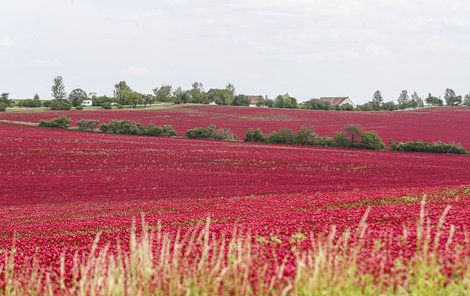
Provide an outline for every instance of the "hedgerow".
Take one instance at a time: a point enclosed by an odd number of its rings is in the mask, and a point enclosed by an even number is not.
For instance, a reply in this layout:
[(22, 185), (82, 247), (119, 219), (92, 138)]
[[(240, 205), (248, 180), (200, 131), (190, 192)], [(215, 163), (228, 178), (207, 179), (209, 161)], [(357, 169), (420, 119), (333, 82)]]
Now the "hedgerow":
[(185, 136), (186, 138), (195, 139), (209, 139), (213, 140), (232, 141), (238, 140), (238, 137), (235, 135), (228, 129), (222, 128), (224, 129), (217, 129), (216, 125), (212, 124), (213, 125), (210, 125), (206, 128), (196, 128), (186, 131)]
[(132, 121), (126, 120), (113, 120), (106, 124), (101, 124), (100, 130), (105, 133), (125, 134), (132, 135), (154, 136), (157, 137), (174, 137), (178, 135), (171, 125), (157, 126), (150, 124), (146, 127), (138, 123)]
[(392, 140), (390, 142), (390, 150), (395, 151), (420, 152), (431, 153), (454, 154), (468, 154), (469, 152), (462, 146), (458, 144), (453, 144), (445, 143), (440, 141), (434, 142), (417, 141), (415, 142), (411, 141), (407, 142), (396, 142)]
[(56, 128), (66, 129), (70, 127), (71, 122), (69, 118), (65, 117), (59, 117), (61, 118), (56, 118), (48, 121), (44, 120), (43, 120), (39, 123), (39, 127)]

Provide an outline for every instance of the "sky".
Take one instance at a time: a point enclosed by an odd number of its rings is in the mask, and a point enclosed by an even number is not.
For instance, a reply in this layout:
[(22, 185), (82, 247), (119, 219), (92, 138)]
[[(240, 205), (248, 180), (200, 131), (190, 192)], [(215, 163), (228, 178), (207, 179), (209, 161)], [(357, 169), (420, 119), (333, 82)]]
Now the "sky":
[(12, 98), (30, 98), (37, 92), (43, 99), (50, 98), (53, 77), (63, 75), (67, 92), (77, 87), (98, 94), (112, 95), (114, 84), (124, 79), (134, 90), (144, 93), (151, 93), (152, 89), (165, 83), (189, 89), (194, 80), (202, 82), (205, 89), (224, 87), (228, 83), (234, 84), (238, 93), (250, 95), (267, 95), (272, 98), (280, 94), (289, 93), (300, 101), (327, 96), (350, 96), (355, 103), (362, 103), (370, 100), (375, 90), (381, 90), (385, 100), (396, 99), (402, 90), (417, 91), (423, 98), (430, 92), (441, 97), (447, 87), (463, 95), (470, 92), (470, 0), (462, 0), (203, 0), (0, 0), (0, 92), (9, 92)]

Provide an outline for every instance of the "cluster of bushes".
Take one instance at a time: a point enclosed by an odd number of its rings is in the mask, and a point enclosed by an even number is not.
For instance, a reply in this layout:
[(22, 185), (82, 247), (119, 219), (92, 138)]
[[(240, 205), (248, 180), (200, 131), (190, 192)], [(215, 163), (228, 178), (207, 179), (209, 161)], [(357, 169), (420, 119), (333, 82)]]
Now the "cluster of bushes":
[(18, 106), (21, 107), (35, 108), (40, 107), (42, 106), (42, 102), (38, 99), (26, 99), (18, 102)]
[(148, 136), (163, 137), (173, 137), (177, 136), (176, 132), (171, 125), (167, 125), (161, 126), (157, 126), (150, 124), (146, 127), (138, 123), (132, 121), (124, 120), (113, 120), (106, 124), (101, 124), (100, 130), (105, 133), (114, 133), (119, 134), (138, 135)]
[(237, 136), (233, 134), (230, 130), (224, 128), (222, 129), (217, 129), (216, 125), (211, 124), (208, 128), (196, 128), (186, 131), (185, 136), (186, 138), (197, 139), (209, 139), (213, 140), (232, 141), (238, 140)]
[(77, 122), (77, 123), (79, 130), (86, 131), (92, 131), (96, 130), (98, 125), (99, 125), (99, 121), (97, 120), (81, 120)]
[(366, 132), (362, 130), (359, 126), (353, 125), (349, 125), (339, 132), (333, 137), (322, 137), (315, 133), (313, 129), (305, 128), (300, 128), (299, 131), (295, 132), (290, 129), (282, 128), (277, 131), (271, 132), (268, 136), (264, 136), (262, 131), (258, 129), (250, 129), (244, 134), (244, 142), (254, 142), (269, 143), (284, 144), (305, 145), (322, 146), (345, 147), (351, 147), (363, 149), (380, 150), (385, 150), (386, 146), (376, 132), (372, 131)]
[(42, 120), (39, 124), (40, 127), (55, 128), (66, 129), (70, 127), (71, 121), (69, 118), (65, 117), (59, 117), (61, 118), (56, 118), (48, 121), (44, 120)]
[(390, 150), (395, 151), (421, 152), (433, 153), (456, 154), (466, 154), (470, 153), (462, 146), (457, 144), (450, 144), (438, 141), (432, 143), (423, 141), (419, 141), (413, 142), (412, 141), (406, 142), (400, 142), (390, 141)]
[(73, 106), (71, 102), (65, 99), (53, 99), (55, 100), (45, 101), (44, 100), (43, 106), (48, 107), (50, 107), (51, 110), (70, 110)]

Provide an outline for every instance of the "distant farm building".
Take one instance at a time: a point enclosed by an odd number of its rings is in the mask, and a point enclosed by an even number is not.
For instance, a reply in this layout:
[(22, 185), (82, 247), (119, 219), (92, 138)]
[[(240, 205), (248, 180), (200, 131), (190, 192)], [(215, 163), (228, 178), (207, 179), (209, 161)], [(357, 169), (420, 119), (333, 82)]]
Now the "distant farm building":
[(93, 101), (91, 100), (85, 100), (80, 104), (84, 107), (92, 107), (93, 105)]
[(323, 97), (319, 99), (322, 101), (329, 102), (332, 106), (337, 107), (341, 107), (342, 105), (349, 104), (353, 106), (354, 106), (354, 104), (350, 99), (349, 97)]
[(247, 96), (250, 100), (249, 108), (250, 107), (257, 107), (258, 102), (259, 102), (265, 98), (262, 96)]

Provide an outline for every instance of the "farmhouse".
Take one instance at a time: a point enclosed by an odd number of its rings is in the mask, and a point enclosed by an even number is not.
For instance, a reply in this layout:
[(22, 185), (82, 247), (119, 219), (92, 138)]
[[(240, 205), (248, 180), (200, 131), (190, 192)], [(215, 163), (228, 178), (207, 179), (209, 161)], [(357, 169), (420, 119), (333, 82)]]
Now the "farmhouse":
[(262, 100), (264, 99), (264, 97), (260, 95), (256, 96), (252, 96), (251, 94), (251, 96), (247, 96), (250, 100), (249, 108), (250, 107), (257, 107), (257, 103)]
[(349, 97), (323, 97), (319, 100), (329, 102), (332, 106), (337, 107), (341, 107), (342, 105), (349, 104), (353, 106), (354, 106), (354, 104), (350, 99)]

